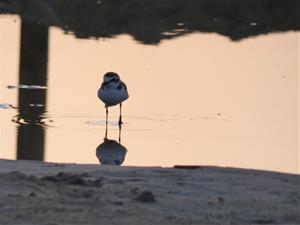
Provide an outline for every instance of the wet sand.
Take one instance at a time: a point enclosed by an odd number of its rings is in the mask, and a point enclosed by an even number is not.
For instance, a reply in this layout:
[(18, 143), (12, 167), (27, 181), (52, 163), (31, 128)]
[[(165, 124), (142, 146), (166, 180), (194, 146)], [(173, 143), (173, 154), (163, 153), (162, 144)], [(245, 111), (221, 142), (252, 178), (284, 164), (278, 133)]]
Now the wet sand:
[(46, 163), (31, 161), (0, 160), (0, 224), (45, 224), (49, 225), (68, 224), (208, 224), (299, 224), (299, 198), (300, 176), (292, 174), (232, 168), (227, 168), (204, 166), (189, 169), (177, 168), (141, 167), (124, 167), (89, 165)]

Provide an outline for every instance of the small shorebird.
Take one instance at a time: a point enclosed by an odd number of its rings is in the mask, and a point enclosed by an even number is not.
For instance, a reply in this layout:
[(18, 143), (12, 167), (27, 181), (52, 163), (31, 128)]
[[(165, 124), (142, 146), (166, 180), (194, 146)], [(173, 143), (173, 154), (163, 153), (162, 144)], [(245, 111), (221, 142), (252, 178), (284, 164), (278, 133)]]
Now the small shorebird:
[(108, 72), (104, 74), (102, 84), (98, 91), (98, 96), (101, 101), (104, 102), (106, 110), (106, 124), (107, 126), (108, 116), (108, 107), (120, 104), (120, 109), (119, 126), (121, 126), (122, 122), (122, 117), (121, 113), (122, 103), (124, 101), (129, 97), (126, 84), (122, 82), (118, 74), (114, 72)]

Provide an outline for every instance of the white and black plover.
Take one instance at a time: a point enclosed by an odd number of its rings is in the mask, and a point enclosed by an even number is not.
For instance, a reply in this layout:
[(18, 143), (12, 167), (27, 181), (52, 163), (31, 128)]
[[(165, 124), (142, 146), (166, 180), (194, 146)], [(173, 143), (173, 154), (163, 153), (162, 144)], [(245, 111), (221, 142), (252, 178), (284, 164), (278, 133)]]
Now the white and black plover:
[(117, 73), (113, 72), (108, 72), (104, 74), (103, 79), (101, 86), (98, 91), (98, 96), (101, 101), (104, 102), (106, 110), (106, 123), (107, 125), (108, 117), (108, 107), (118, 105), (119, 103), (120, 107), (119, 127), (122, 123), (122, 117), (121, 113), (122, 107), (122, 102), (126, 100), (129, 97), (126, 84), (122, 81)]

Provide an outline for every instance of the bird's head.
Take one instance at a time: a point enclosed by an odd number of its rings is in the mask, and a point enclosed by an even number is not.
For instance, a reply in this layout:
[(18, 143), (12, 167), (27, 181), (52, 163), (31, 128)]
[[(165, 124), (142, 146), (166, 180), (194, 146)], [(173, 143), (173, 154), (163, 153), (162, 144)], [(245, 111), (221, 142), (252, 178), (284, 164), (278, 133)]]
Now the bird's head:
[(113, 83), (118, 83), (120, 80), (120, 78), (118, 74), (114, 72), (108, 72), (104, 74), (103, 79), (103, 83), (105, 84), (115, 82)]

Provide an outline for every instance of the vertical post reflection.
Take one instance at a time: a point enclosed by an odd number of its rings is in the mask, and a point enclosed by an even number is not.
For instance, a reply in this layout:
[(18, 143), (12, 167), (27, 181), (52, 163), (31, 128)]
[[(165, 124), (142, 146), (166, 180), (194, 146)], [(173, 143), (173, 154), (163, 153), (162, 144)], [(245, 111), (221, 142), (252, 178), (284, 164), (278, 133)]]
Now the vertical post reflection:
[[(17, 159), (44, 160), (45, 129), (42, 124), (43, 115), (46, 109), (46, 89), (24, 89), (20, 88), (19, 91), (18, 102), (19, 110), (18, 121), (24, 121), (18, 126), (17, 133), (18, 136), (17, 141)], [(27, 21), (22, 18), (21, 29), (20, 63), (19, 74), (19, 85), (35, 85), (46, 86), (47, 82), (48, 43), (48, 27), (45, 25)]]

